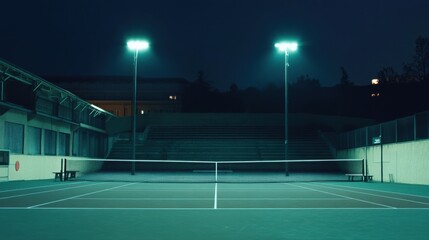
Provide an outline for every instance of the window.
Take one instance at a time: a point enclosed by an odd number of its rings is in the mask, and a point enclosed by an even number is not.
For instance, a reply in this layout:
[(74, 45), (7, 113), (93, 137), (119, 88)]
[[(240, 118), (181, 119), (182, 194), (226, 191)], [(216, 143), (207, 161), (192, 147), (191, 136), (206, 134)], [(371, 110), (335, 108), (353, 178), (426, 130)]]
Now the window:
[(49, 130), (45, 130), (44, 143), (44, 154), (47, 155), (56, 155), (56, 132), (54, 131)]
[(70, 154), (69, 145), (70, 147), (70, 135), (66, 133), (59, 133), (59, 140), (58, 144), (59, 144), (58, 154), (64, 156), (69, 156)]
[(107, 149), (107, 138), (105, 135), (95, 132), (90, 131), (83, 129), (73, 132), (72, 141), (73, 141), (72, 152), (73, 156), (96, 157), (103, 157)]
[(72, 152), (73, 156), (78, 156), (79, 154), (79, 131), (77, 130), (73, 132), (73, 141)]
[(24, 131), (24, 125), (15, 123), (7, 122), (5, 122), (5, 135), (4, 133), (5, 141), (5, 148), (10, 150), (11, 153), (23, 154)]
[(81, 156), (85, 156), (85, 157), (89, 156), (89, 148), (90, 144), (89, 139), (89, 132), (86, 130), (81, 130), (79, 133), (80, 137), (80, 141), (79, 146), (80, 144), (79, 155)]
[(89, 135), (87, 130), (81, 129), (76, 131), (75, 131), (73, 135), (73, 156), (85, 156), (85, 157), (89, 156), (89, 148), (90, 150), (89, 143), (90, 145), (89, 139)]
[(5, 150), (0, 150), (0, 165), (9, 165), (9, 151)]
[(40, 155), (41, 153), (41, 130), (40, 128), (32, 127), (28, 127), (27, 142), (27, 148), (28, 154), (36, 155)]

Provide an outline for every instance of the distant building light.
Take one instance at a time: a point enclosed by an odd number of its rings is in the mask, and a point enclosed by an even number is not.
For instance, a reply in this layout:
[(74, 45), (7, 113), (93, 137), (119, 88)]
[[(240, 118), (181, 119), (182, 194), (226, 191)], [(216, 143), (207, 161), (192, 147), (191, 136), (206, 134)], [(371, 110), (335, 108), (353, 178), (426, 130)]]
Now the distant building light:
[(372, 85), (378, 85), (379, 83), (379, 79), (372, 79), (371, 82)]
[(142, 115), (146, 112), (144, 110), (141, 110), (141, 115)]
[(371, 97), (379, 97), (380, 95), (380, 93), (375, 93), (371, 94)]
[(177, 96), (175, 95), (170, 95), (169, 98), (171, 100), (176, 100), (177, 98)]

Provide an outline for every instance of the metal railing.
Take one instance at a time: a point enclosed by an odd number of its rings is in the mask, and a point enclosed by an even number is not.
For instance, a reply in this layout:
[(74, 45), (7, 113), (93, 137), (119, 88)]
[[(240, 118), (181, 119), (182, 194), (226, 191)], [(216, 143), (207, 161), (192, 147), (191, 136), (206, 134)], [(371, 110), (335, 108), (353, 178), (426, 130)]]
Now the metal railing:
[(416, 114), (402, 118), (369, 126), (338, 134), (335, 145), (339, 149), (348, 149), (374, 145), (379, 144), (377, 140), (384, 144), (395, 143), (410, 141), (420, 140), (429, 138), (429, 111)]

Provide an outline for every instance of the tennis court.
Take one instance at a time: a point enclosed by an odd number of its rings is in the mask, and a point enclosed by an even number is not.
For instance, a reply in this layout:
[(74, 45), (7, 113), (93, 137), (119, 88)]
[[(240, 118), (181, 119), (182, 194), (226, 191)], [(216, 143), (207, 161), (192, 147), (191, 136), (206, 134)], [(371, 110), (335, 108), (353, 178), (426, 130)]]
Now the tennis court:
[(53, 180), (6, 182), (0, 185), (0, 208), (1, 234), (3, 239), (360, 239), (364, 238), (369, 239), (427, 239), (429, 232), (427, 221), (429, 214), (429, 187), (420, 185), (389, 184), (358, 182), (309, 182), (277, 183), (162, 183), (83, 181), (54, 182)]

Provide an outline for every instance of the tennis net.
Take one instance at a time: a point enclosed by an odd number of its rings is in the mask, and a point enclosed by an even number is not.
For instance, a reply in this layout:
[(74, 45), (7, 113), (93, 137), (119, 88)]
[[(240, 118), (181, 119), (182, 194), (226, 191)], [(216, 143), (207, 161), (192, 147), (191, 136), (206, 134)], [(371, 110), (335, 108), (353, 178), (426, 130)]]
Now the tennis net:
[[(363, 159), (328, 159), (306, 160), (275, 160), (253, 161), (193, 161), (171, 160), (138, 160), (116, 159), (71, 159), (66, 161), (67, 170), (77, 172), (77, 180), (96, 181), (120, 181), (143, 182), (282, 182), (305, 181), (343, 181), (347, 180), (346, 174), (364, 174), (364, 163)], [(131, 171), (134, 167), (135, 171)]]

